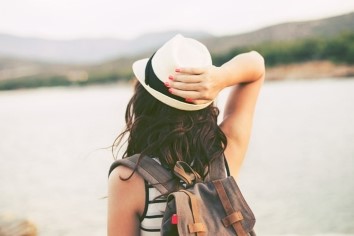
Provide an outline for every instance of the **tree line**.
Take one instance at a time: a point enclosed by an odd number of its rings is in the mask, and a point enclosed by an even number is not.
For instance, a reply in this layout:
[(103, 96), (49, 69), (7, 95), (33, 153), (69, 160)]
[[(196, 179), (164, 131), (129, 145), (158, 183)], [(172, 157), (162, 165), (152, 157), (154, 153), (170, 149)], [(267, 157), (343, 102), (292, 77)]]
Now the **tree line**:
[(244, 52), (252, 50), (256, 50), (262, 54), (265, 59), (266, 66), (270, 66), (317, 60), (329, 60), (335, 63), (354, 64), (354, 32), (345, 32), (333, 38), (312, 38), (299, 40), (278, 42), (268, 42), (253, 46), (243, 47), (236, 48), (227, 53), (217, 55), (213, 55), (213, 61), (215, 65), (221, 65), (230, 59), (235, 55)]
[[(271, 42), (267, 42), (257, 45), (235, 48), (226, 53), (216, 54), (212, 55), (214, 65), (220, 65), (229, 60), (235, 55), (244, 52), (252, 50), (256, 50), (262, 54), (265, 59), (266, 66), (270, 67), (284, 64), (295, 63), (317, 60), (329, 60), (335, 63), (354, 64), (354, 32), (345, 32), (333, 38), (311, 38), (291, 41)], [(120, 65), (121, 69), (114, 71), (105, 71), (101, 72), (89, 71), (87, 80), (81, 81), (72, 81), (64, 75), (40, 75), (0, 81), (0, 90), (8, 90), (20, 88), (27, 88), (55, 86), (69, 86), (76, 85), (80, 86), (92, 84), (99, 84), (130, 80), (133, 76), (131, 70)]]

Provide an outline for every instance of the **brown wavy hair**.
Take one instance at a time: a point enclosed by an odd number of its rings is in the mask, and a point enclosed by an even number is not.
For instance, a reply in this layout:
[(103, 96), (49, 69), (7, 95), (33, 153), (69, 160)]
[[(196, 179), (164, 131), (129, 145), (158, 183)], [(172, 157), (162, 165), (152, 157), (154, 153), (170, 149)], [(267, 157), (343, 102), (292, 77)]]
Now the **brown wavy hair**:
[(159, 101), (149, 94), (139, 82), (136, 82), (135, 91), (127, 106), (125, 115), (126, 129), (114, 140), (113, 149), (123, 145), (122, 141), (124, 136), (129, 135), (127, 141), (127, 147), (123, 155), (123, 158), (139, 153), (143, 156), (157, 157), (163, 166), (172, 170), (177, 160), (183, 161), (187, 163), (202, 176), (205, 177), (205, 171), (210, 161), (216, 158), (221, 158), (227, 143), (226, 137), (216, 122), (219, 114), (219, 109), (212, 104), (202, 110), (194, 111), (184, 111), (173, 108)]

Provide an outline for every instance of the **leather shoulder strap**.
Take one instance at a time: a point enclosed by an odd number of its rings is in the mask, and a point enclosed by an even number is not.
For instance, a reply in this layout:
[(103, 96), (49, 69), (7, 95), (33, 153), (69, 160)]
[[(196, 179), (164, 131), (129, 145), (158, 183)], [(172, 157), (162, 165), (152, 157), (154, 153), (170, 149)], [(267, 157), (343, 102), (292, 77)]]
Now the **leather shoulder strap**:
[(209, 173), (206, 180), (208, 181), (212, 181), (222, 179), (228, 177), (226, 176), (230, 176), (229, 170), (224, 154), (218, 158), (214, 159), (210, 164), (210, 168)]
[(140, 154), (135, 154), (135, 155), (122, 159), (117, 160), (114, 162), (112, 164), (109, 171), (109, 175), (114, 169), (120, 165), (126, 166), (131, 169), (135, 169), (138, 162), (139, 164), (136, 170), (145, 180), (151, 184), (162, 194), (166, 194), (175, 190), (176, 190), (176, 182), (171, 172), (170, 172), (163, 167), (157, 162), (151, 158), (147, 156), (141, 157), (140, 162), (139, 161)]

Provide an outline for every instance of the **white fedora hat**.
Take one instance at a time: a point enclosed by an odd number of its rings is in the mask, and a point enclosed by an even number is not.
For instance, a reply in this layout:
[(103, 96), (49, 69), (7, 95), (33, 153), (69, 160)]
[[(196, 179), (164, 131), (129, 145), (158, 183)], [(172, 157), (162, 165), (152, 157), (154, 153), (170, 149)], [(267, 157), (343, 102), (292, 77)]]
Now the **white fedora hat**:
[(193, 111), (203, 109), (213, 102), (211, 101), (204, 104), (194, 104), (186, 102), (184, 98), (176, 96), (168, 92), (168, 88), (163, 83), (168, 80), (169, 76), (175, 73), (175, 68), (188, 67), (204, 67), (212, 65), (211, 55), (206, 47), (201, 43), (195, 39), (187, 38), (179, 34), (168, 41), (160, 48), (156, 51), (152, 57), (136, 61), (133, 65), (133, 71), (135, 75), (144, 88), (154, 97), (165, 104), (180, 110)]

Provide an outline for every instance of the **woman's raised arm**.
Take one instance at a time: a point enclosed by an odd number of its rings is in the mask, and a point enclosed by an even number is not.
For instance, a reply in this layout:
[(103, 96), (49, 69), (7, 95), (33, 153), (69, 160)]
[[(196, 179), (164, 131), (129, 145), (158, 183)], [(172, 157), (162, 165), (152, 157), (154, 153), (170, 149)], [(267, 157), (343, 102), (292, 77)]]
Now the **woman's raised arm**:
[(206, 68), (176, 68), (176, 74), (170, 76), (170, 80), (165, 85), (170, 88), (169, 91), (174, 94), (194, 103), (204, 103), (214, 99), (223, 88), (232, 87), (224, 112), (224, 116), (221, 127), (227, 138), (228, 144), (225, 153), (227, 159), (230, 167), (231, 174), (236, 177), (237, 176), (248, 146), (252, 126), (252, 122), (257, 98), (265, 76), (264, 58), (257, 52), (251, 50), (251, 52), (240, 54), (231, 59), (220, 67), (213, 66)]

